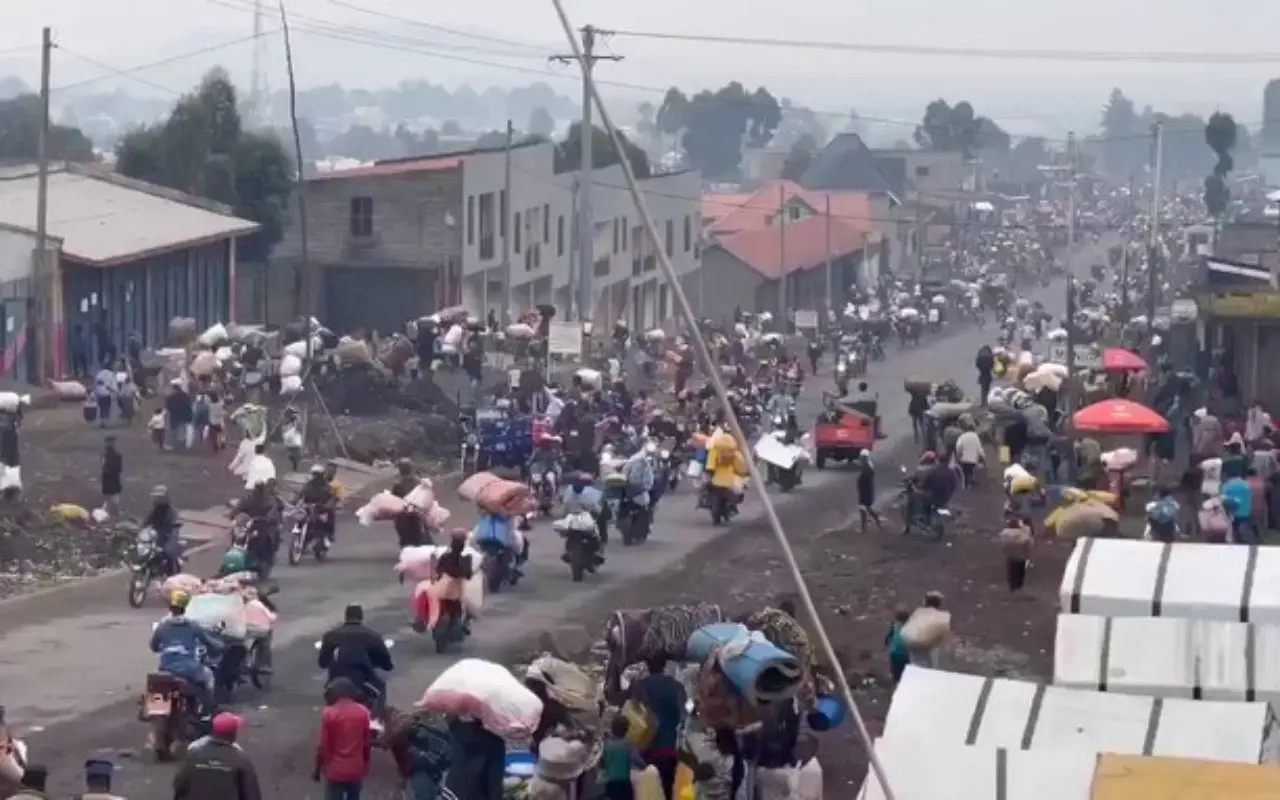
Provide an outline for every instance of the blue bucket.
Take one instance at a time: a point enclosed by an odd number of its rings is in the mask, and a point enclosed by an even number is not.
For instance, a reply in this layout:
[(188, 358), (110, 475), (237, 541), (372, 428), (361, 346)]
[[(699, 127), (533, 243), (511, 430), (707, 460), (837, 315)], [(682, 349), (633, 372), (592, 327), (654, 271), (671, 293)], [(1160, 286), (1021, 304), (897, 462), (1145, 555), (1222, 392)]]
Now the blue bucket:
[(816, 699), (815, 707), (808, 715), (807, 721), (812, 730), (821, 732), (839, 728), (845, 720), (847, 710), (839, 699), (830, 695), (821, 695)]
[(532, 778), (535, 773), (537, 758), (531, 751), (517, 751), (513, 750), (506, 753), (504, 773), (506, 777), (525, 778)]

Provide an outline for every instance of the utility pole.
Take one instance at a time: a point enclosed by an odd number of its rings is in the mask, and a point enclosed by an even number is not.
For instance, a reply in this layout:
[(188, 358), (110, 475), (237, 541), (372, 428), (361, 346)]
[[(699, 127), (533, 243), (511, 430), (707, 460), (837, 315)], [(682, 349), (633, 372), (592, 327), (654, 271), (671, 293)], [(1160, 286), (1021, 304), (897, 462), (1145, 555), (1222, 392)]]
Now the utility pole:
[(831, 236), (832, 230), (831, 201), (830, 192), (827, 192), (825, 200), (825, 251), (825, 288), (826, 310), (823, 315), (824, 319), (834, 310), (832, 262), (832, 245)]
[[(1071, 268), (1071, 260), (1074, 254), (1076, 219), (1075, 189), (1077, 157), (1075, 136), (1074, 132), (1069, 132), (1067, 143), (1068, 172), (1067, 193), (1067, 272), (1065, 314), (1065, 327), (1067, 332), (1066, 353), (1067, 378), (1065, 385), (1064, 408), (1068, 415), (1074, 412), (1076, 404), (1076, 360), (1075, 356), (1076, 336), (1075, 280)], [(1074, 480), (1074, 459), (1069, 459), (1069, 477)]]
[(780, 330), (783, 335), (787, 335), (787, 277), (786, 254), (786, 237), (787, 219), (785, 186), (779, 183), (779, 193), (778, 218), (780, 227), (779, 234), (779, 287), (778, 291), (779, 301), (779, 320)]
[(595, 48), (598, 37), (609, 33), (588, 25), (580, 29), (583, 53), (580, 59), (574, 54), (552, 56), (549, 60), (561, 63), (579, 63), (582, 73), (582, 117), (580, 130), (581, 154), (578, 194), (578, 270), (576, 290), (579, 321), (586, 322), (591, 320), (592, 292), (591, 285), (594, 261), (594, 225), (591, 198), (592, 171), (594, 162), (593, 145), (594, 134), (591, 78), (595, 64), (600, 61), (621, 61), (623, 57), (615, 55), (596, 55)]
[(58, 300), (61, 294), (56, 270), (48, 256), (49, 117), (50, 98), (51, 55), (53, 47), (51, 28), (45, 27), (42, 31), (40, 101), (41, 113), (38, 132), (37, 155), (36, 237), (33, 270), (35, 275), (36, 315), (36, 362), (39, 375), (29, 375), (28, 379), (37, 379), (41, 385), (50, 379), (61, 377), (59, 368), (62, 362), (61, 343), (56, 321), (61, 317)]
[(1152, 326), (1156, 315), (1158, 280), (1157, 271), (1159, 260), (1159, 235), (1161, 176), (1163, 166), (1163, 124), (1157, 121), (1152, 127), (1153, 146), (1152, 161), (1152, 190), (1151, 213), (1148, 249), (1148, 259), (1147, 314), (1148, 326)]
[[(501, 323), (504, 327), (511, 323), (512, 293), (513, 278), (511, 256), (511, 246), (512, 236), (503, 238), (502, 269), (503, 295)], [(504, 181), (505, 193), (508, 199), (508, 214), (513, 206), (512, 171), (512, 153), (514, 138), (514, 129), (512, 119), (507, 119), (504, 161)], [(483, 294), (484, 316), (489, 313), (488, 291), (488, 276), (486, 271)], [(508, 225), (512, 225), (514, 221), (508, 221)]]

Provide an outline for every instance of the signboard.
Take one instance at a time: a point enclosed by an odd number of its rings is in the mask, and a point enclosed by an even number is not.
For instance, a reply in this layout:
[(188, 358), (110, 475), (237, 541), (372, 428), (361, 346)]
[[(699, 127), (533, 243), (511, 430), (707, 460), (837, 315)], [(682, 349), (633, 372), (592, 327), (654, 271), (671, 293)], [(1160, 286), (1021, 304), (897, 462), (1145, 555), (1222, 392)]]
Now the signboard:
[(547, 344), (549, 353), (554, 355), (569, 356), (581, 356), (583, 345), (583, 332), (580, 322), (552, 321), (549, 325)]
[[(1100, 368), (1102, 364), (1101, 354), (1090, 344), (1079, 344), (1074, 346), (1075, 356), (1075, 368), (1090, 369)], [(1067, 364), (1067, 354), (1066, 345), (1061, 343), (1053, 343), (1049, 345), (1047, 361), (1063, 364)]]
[(817, 329), (819, 325), (818, 318), (818, 312), (813, 310), (796, 310), (794, 313), (794, 323), (796, 328), (801, 329)]
[(1196, 302), (1192, 299), (1184, 298), (1174, 299), (1169, 314), (1176, 321), (1194, 322), (1198, 317), (1198, 308)]
[(1216, 293), (1208, 296), (1206, 300), (1208, 314), (1221, 317), (1250, 318), (1280, 318), (1280, 293), (1268, 291), (1244, 292)]

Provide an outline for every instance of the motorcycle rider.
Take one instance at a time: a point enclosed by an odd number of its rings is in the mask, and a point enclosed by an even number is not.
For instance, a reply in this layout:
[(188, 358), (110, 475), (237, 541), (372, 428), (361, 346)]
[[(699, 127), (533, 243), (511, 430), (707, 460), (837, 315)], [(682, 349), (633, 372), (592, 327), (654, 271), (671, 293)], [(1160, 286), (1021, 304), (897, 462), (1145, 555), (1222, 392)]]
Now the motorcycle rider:
[(158, 671), (179, 677), (195, 688), (202, 690), (197, 699), (201, 719), (208, 719), (212, 715), (215, 687), (214, 672), (199, 658), (198, 649), (202, 646), (207, 653), (214, 654), (224, 649), (224, 643), (200, 626), (187, 618), (185, 614), (190, 597), (185, 591), (175, 590), (169, 594), (168, 603), (170, 616), (159, 623), (153, 632), (149, 645), (152, 652), (160, 655)]
[(238, 502), (229, 515), (233, 519), (242, 515), (249, 517), (248, 529), (249, 533), (246, 549), (249, 557), (248, 562), (253, 570), (264, 575), (270, 572), (274, 562), (279, 540), (279, 501), (272, 493), (268, 484), (260, 481), (245, 495)]
[(165, 556), (167, 575), (178, 575), (182, 568), (182, 545), (178, 539), (177, 532), (180, 526), (180, 521), (176, 510), (171, 505), (167, 487), (163, 485), (156, 485), (151, 492), (152, 507), (143, 523), (144, 527), (149, 527), (155, 532), (155, 548)]
[(651, 523), (650, 514), (650, 501), (656, 478), (649, 452), (644, 448), (628, 458), (621, 470), (626, 478), (625, 495), (623, 505), (632, 516), (632, 525), (640, 525), (642, 530)]
[(303, 504), (309, 514), (313, 515), (310, 521), (326, 539), (331, 548), (335, 537), (337, 499), (331, 480), (327, 478), (323, 465), (315, 464), (310, 467), (308, 480), (302, 486), (294, 501)]
[[(419, 509), (408, 509), (394, 519), (394, 525), (400, 548), (430, 544), (430, 537)], [(412, 462), (407, 459), (401, 459), (397, 464), (398, 476), (390, 491), (394, 496), (404, 499), (420, 484), (420, 478), (416, 475)]]
[(464, 551), (468, 532), (464, 529), (459, 529), (452, 532), (446, 551), (437, 560), (437, 573), (442, 584), (440, 588), (441, 619), (461, 623), (464, 634), (469, 633), (467, 620), (462, 602), (464, 587), (474, 574), (474, 567), (471, 556)]
[(392, 672), (394, 667), (390, 652), (381, 636), (365, 625), (363, 608), (358, 603), (346, 606), (343, 622), (323, 635), (317, 661), (319, 668), (327, 671), (327, 685), (341, 678), (347, 678), (368, 695), (370, 689), (378, 694), (374, 699), (380, 704), (386, 698), (386, 685), (379, 672)]

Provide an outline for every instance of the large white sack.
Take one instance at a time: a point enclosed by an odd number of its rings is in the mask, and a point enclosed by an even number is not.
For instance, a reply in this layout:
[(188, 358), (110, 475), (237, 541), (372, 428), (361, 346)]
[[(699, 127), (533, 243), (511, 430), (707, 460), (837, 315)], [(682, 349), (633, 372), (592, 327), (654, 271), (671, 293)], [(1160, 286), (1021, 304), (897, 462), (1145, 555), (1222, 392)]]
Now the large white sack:
[(220, 366), (219, 360), (214, 352), (209, 350), (203, 350), (195, 355), (190, 364), (189, 369), (192, 374), (198, 377), (205, 377), (213, 375)]
[(23, 487), (21, 476), (21, 468), (17, 466), (0, 466), (0, 492), (12, 490), (21, 491)]
[(15, 392), (0, 392), (0, 412), (15, 413), (22, 407), (30, 404), (30, 395), (20, 395)]
[(1019, 353), (1017, 361), (1018, 365), (1033, 366), (1035, 363), (1035, 355), (1030, 351), (1023, 351)]
[(203, 347), (212, 348), (228, 340), (228, 333), (226, 328), (220, 321), (206, 329), (197, 339), (197, 343)]
[(396, 572), (415, 581), (428, 580), (431, 576), (431, 565), (437, 551), (436, 546), (427, 545), (423, 546), (410, 546), (402, 549), (397, 563), (395, 567)]
[(536, 728), (542, 713), (543, 703), (505, 667), (481, 659), (467, 658), (457, 662), (440, 674), (423, 695), (417, 707), (439, 712), (451, 716), (469, 716), (476, 719), (489, 731), (504, 738), (521, 739), (529, 737)]
[(192, 597), (188, 603), (185, 616), (194, 623), (209, 630), (218, 631), (224, 636), (236, 639), (243, 639), (247, 634), (247, 614), (244, 601), (238, 594), (225, 595), (219, 594), (199, 594)]
[(581, 368), (575, 374), (582, 383), (593, 388), (600, 388), (601, 384), (600, 382), (602, 377), (600, 372), (589, 368)]
[(302, 357), (287, 352), (282, 358), (280, 362), (279, 373), (284, 378), (302, 375), (303, 363)]
[(85, 386), (77, 381), (50, 381), (51, 388), (58, 398), (65, 401), (83, 401), (87, 396), (87, 390)]
[(252, 459), (255, 455), (255, 448), (256, 444), (253, 440), (246, 438), (241, 441), (234, 456), (229, 464), (228, 469), (235, 475), (239, 477), (247, 477), (249, 469)]
[(773, 436), (766, 434), (759, 439), (753, 449), (756, 457), (780, 469), (789, 470), (795, 466), (796, 462), (804, 458), (806, 454), (802, 448), (796, 445), (786, 445)]
[(233, 359), (234, 357), (234, 353), (231, 347), (223, 346), (216, 349), (215, 355), (219, 362), (224, 363)]
[(299, 340), (286, 345), (283, 349), (284, 355), (293, 355), (301, 359), (306, 357), (308, 348), (308, 343), (304, 340)]
[(297, 375), (282, 377), (280, 393), (283, 395), (293, 395), (299, 393), (302, 389), (302, 381), (301, 377)]
[(276, 478), (276, 471), (273, 463), (268, 456), (256, 453), (249, 462), (246, 474), (246, 488), (251, 489), (258, 485), (265, 484)]

